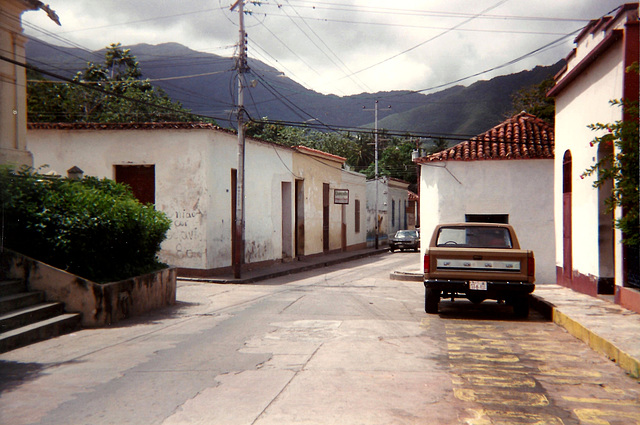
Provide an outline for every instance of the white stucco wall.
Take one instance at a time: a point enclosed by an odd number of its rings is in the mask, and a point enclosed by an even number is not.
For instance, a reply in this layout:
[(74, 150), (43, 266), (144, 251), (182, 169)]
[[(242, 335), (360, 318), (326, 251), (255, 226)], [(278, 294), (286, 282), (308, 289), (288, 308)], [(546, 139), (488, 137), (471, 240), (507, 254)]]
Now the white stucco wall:
[(522, 248), (533, 250), (536, 260), (536, 280), (538, 284), (555, 283), (555, 245), (553, 215), (553, 161), (542, 159), (533, 160), (451, 161), (444, 163), (422, 164), (420, 185), (421, 245), (422, 253), (428, 246), (433, 230), (437, 224), (449, 222), (465, 222), (465, 214), (509, 214), (509, 224), (514, 226)]
[[(196, 133), (184, 131), (173, 131), (169, 137), (156, 131), (143, 131), (47, 130), (28, 130), (28, 147), (34, 154), (35, 167), (47, 164), (50, 170), (64, 176), (69, 168), (77, 166), (83, 170), (86, 176), (115, 179), (115, 165), (155, 165), (155, 178), (156, 208), (166, 213), (173, 222), (166, 241), (162, 245), (161, 260), (183, 267), (205, 268), (212, 253), (208, 253), (206, 243), (208, 214), (217, 214), (210, 204), (212, 192), (205, 187), (209, 176), (203, 166), (212, 148), (204, 132)], [(179, 146), (180, 155), (176, 155), (175, 146)]]
[(387, 204), (386, 233), (390, 234), (395, 234), (396, 231), (406, 229), (408, 225), (406, 218), (406, 211), (408, 204), (408, 183), (389, 180), (386, 199)]
[[(166, 213), (172, 221), (167, 240), (163, 243), (160, 259), (173, 266), (205, 270), (231, 266), (231, 217), (231, 169), (237, 168), (237, 137), (226, 132), (207, 129), (169, 130), (163, 129), (139, 130), (37, 130), (28, 130), (28, 147), (33, 152), (36, 167), (47, 164), (59, 174), (66, 175), (66, 170), (74, 166), (81, 168), (87, 176), (115, 178), (114, 165), (126, 165), (155, 164), (155, 182), (156, 208)], [(282, 181), (294, 182), (290, 170), (292, 166), (292, 151), (247, 139), (245, 159), (245, 250), (247, 263), (279, 259), (282, 254), (281, 223), (280, 219), (282, 210), (281, 189)]]
[[(293, 161), (293, 152), (288, 149), (277, 148), (273, 145), (248, 140), (246, 145), (245, 174), (245, 188), (246, 194), (245, 203), (245, 244), (246, 262), (251, 263), (262, 261), (280, 259), (282, 255), (282, 238), (281, 234), (282, 220), (282, 181), (290, 182), (293, 186), (294, 178), (291, 172)], [(231, 168), (237, 168), (237, 163)]]
[[(363, 247), (366, 242), (366, 178), (364, 174), (341, 170), (342, 184), (341, 188), (349, 190), (349, 204), (345, 206), (345, 214), (344, 221), (347, 227), (347, 243), (348, 247), (357, 246)], [(359, 224), (359, 230), (357, 233), (355, 224), (356, 216), (355, 208), (356, 200), (358, 200), (360, 205)]]
[[(408, 203), (408, 183), (386, 177), (380, 177), (377, 184), (375, 180), (370, 180), (366, 181), (367, 213), (368, 245), (372, 245), (375, 234), (375, 222), (376, 188), (378, 193), (378, 216), (382, 218), (379, 230), (380, 241), (386, 241), (389, 235), (393, 234), (398, 230), (405, 229), (405, 214)], [(395, 208), (393, 212), (394, 202), (395, 200)]]
[[(555, 210), (556, 242), (557, 249), (555, 261), (558, 266), (563, 266), (563, 247), (562, 240), (563, 218), (563, 158), (566, 151), (570, 149), (572, 158), (572, 249), (573, 269), (585, 275), (599, 276), (598, 209), (598, 190), (592, 187), (594, 177), (580, 178), (581, 174), (596, 162), (598, 147), (588, 143), (600, 134), (588, 128), (589, 124), (614, 122), (622, 118), (621, 108), (610, 105), (608, 101), (621, 98), (624, 72), (621, 49), (610, 49), (560, 93), (556, 97), (555, 140)], [(589, 51), (595, 46), (600, 33), (592, 40), (586, 40), (581, 43), (578, 52), (578, 58), (583, 58), (586, 53), (582, 49), (588, 47)], [(619, 249), (620, 243), (614, 245)], [(570, 67), (575, 66), (572, 60)], [(617, 277), (623, 275), (616, 272)]]
[[(346, 224), (346, 239), (347, 247), (363, 243), (366, 235), (364, 220), (366, 216), (365, 208), (366, 202), (365, 175), (343, 170), (341, 161), (323, 159), (322, 154), (308, 154), (303, 151), (294, 154), (294, 169), (295, 177), (304, 181), (304, 255), (310, 255), (322, 253), (324, 240), (323, 229), (323, 184), (329, 184), (329, 250), (333, 251), (342, 249), (342, 227), (343, 219)], [(334, 203), (334, 189), (349, 189), (349, 204), (345, 206)], [(355, 233), (355, 199), (361, 200), (361, 221), (360, 232)]]

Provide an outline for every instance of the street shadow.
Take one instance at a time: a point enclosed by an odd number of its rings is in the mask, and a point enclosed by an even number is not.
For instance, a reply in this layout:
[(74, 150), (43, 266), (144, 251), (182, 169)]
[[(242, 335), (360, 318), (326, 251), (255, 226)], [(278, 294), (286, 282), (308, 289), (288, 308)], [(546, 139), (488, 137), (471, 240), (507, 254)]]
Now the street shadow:
[(175, 304), (150, 311), (133, 316), (127, 317), (106, 325), (94, 328), (95, 327), (82, 327), (82, 329), (87, 330), (105, 328), (113, 329), (133, 327), (142, 324), (152, 325), (157, 324), (163, 321), (185, 317), (185, 312), (191, 308), (198, 305), (197, 303), (186, 302), (177, 300)]
[(532, 307), (527, 318), (521, 318), (514, 315), (512, 306), (505, 303), (498, 303), (497, 301), (487, 300), (479, 304), (475, 304), (465, 299), (461, 299), (453, 301), (441, 300), (439, 307), (439, 316), (443, 319), (455, 319), (498, 321), (529, 322), (548, 322), (549, 320), (542, 314)]
[[(16, 361), (0, 359), (0, 394), (10, 391), (29, 381), (33, 380), (39, 377), (45, 370), (54, 365), (43, 363), (25, 363)], [(59, 366), (63, 364), (78, 363), (77, 359), (72, 361), (61, 363), (56, 363), (55, 366)]]

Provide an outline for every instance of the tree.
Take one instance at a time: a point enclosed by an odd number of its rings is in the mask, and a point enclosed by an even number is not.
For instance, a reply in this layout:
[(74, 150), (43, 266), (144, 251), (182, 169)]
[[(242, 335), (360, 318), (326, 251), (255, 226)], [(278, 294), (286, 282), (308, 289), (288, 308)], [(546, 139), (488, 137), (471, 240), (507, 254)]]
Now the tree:
[(549, 77), (538, 84), (518, 90), (512, 97), (512, 102), (513, 106), (511, 115), (515, 115), (523, 111), (531, 114), (553, 125), (555, 118), (555, 102), (553, 98), (547, 97), (546, 93), (554, 86), (555, 82), (554, 77)]
[(605, 131), (604, 135), (597, 137), (590, 142), (591, 147), (604, 144), (608, 153), (583, 173), (581, 177), (595, 175), (596, 179), (592, 185), (596, 188), (600, 188), (609, 181), (613, 180), (613, 190), (606, 202), (610, 212), (617, 208), (622, 208), (623, 214), (621, 218), (615, 220), (615, 227), (623, 231), (623, 244), (637, 248), (640, 244), (640, 233), (638, 207), (639, 200), (638, 187), (639, 182), (638, 107), (638, 102), (630, 102), (614, 100), (609, 103), (615, 106), (624, 108), (625, 115), (630, 118), (620, 120), (613, 123), (598, 123), (588, 126), (595, 131)]
[[(293, 127), (278, 123), (271, 122), (265, 119), (247, 123), (245, 135), (288, 146), (304, 146), (343, 157), (350, 168), (363, 173), (370, 179), (375, 178), (375, 156), (374, 135), (370, 133), (364, 133), (352, 134), (348, 132), (334, 132), (326, 133), (303, 127)], [(387, 176), (407, 181), (413, 184), (418, 180), (416, 166), (412, 161), (412, 152), (415, 147), (414, 139), (408, 137), (389, 137), (383, 129), (379, 133), (379, 156), (378, 167), (380, 176)], [(435, 149), (440, 150), (448, 145), (446, 141), (439, 141)]]
[(346, 158), (346, 162), (349, 166), (356, 167), (363, 165), (361, 159), (365, 157), (361, 150), (362, 145), (357, 138), (352, 136), (348, 133), (341, 133), (337, 132), (325, 133), (304, 127), (295, 127), (289, 126), (276, 122), (270, 122), (266, 117), (265, 119), (248, 122), (244, 131), (246, 135), (279, 144), (292, 147), (297, 146), (303, 146), (319, 150)]
[(440, 152), (448, 148), (449, 147), (449, 143), (447, 139), (441, 138), (436, 139), (438, 140), (433, 141), (433, 146), (427, 149), (426, 154), (429, 155)]
[(48, 80), (36, 72), (28, 71), (29, 81), (27, 91), (28, 118), (30, 122), (146, 122), (169, 121), (203, 121), (194, 116), (179, 103), (171, 100), (162, 89), (154, 87), (148, 79), (141, 79), (142, 73), (138, 62), (129, 49), (125, 49), (118, 43), (107, 47), (103, 64), (88, 63), (85, 69), (76, 73), (71, 82), (62, 83)]
[(166, 266), (159, 261), (157, 255), (171, 225), (171, 219), (164, 213), (156, 210), (152, 204), (143, 205), (134, 196), (129, 187), (111, 180), (88, 177), (79, 180), (45, 176), (30, 168), (14, 171), (5, 166), (0, 166), (0, 223), (3, 229), (0, 239), (0, 246), (6, 247), (59, 268), (97, 282), (115, 281), (155, 271)]

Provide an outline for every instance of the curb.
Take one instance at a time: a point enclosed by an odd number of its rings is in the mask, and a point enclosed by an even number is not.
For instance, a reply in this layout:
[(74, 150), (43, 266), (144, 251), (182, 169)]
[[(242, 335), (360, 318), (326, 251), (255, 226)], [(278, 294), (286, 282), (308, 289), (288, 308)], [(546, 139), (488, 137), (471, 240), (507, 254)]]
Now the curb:
[(246, 284), (274, 278), (308, 271), (342, 263), (385, 253), (388, 250), (376, 250), (352, 255), (340, 258), (332, 259), (309, 264), (284, 270), (269, 272), (251, 277), (237, 279), (231, 278), (200, 278), (178, 277), (178, 280), (185, 281), (207, 283), (230, 284)]
[(547, 318), (551, 320), (556, 324), (564, 328), (570, 334), (588, 345), (593, 350), (605, 356), (616, 363), (633, 378), (640, 378), (640, 361), (617, 347), (611, 342), (592, 331), (580, 323), (560, 311), (555, 305), (532, 294), (532, 306)]
[(423, 276), (421, 273), (409, 272), (395, 271), (390, 274), (390, 279), (392, 280), (405, 281), (415, 281), (419, 282), (423, 280)]
[[(617, 347), (614, 343), (597, 334), (562, 312), (552, 303), (532, 293), (530, 299), (530, 306), (537, 311), (546, 319), (552, 321), (557, 325), (564, 328), (570, 334), (585, 343), (593, 350), (605, 356), (614, 362), (632, 377), (637, 379), (640, 378), (640, 361)], [(406, 281), (421, 281), (423, 276), (419, 273), (411, 272), (394, 271), (390, 275), (391, 280)]]

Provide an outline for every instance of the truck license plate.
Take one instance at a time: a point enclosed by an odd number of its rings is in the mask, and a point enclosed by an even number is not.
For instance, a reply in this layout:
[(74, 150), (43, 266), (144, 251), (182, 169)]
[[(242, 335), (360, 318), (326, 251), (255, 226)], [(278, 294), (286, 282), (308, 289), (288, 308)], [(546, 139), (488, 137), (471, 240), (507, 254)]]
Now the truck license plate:
[(469, 284), (469, 289), (472, 290), (481, 290), (486, 291), (487, 289), (487, 282), (485, 281), (470, 281)]

